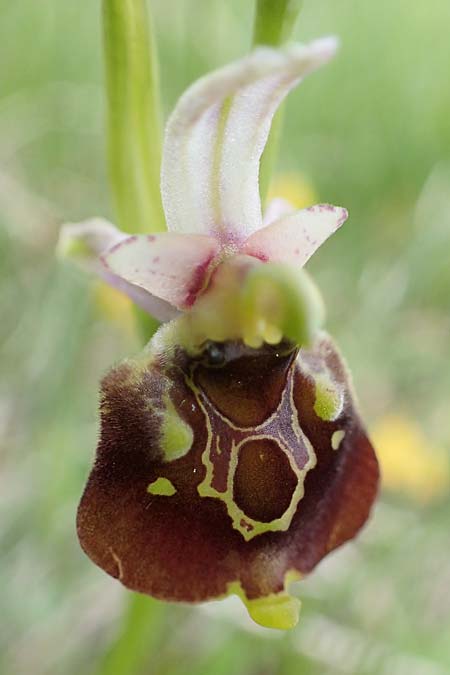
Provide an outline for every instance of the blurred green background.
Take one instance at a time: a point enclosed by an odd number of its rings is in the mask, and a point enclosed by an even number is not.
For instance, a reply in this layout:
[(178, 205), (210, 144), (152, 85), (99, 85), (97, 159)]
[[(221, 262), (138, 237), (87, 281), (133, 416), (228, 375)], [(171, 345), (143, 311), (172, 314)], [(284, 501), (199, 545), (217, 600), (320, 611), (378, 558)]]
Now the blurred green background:
[[(328, 305), (328, 324), (350, 362), (364, 414), (379, 446), (384, 475), (383, 494), (363, 535), (323, 561), (312, 577), (297, 585), (303, 606), (299, 627), (285, 635), (253, 626), (236, 600), (196, 608), (167, 606), (130, 594), (90, 563), (78, 546), (74, 524), (76, 508), (93, 456), (97, 431), (97, 391), (99, 378), (111, 364), (139, 348), (128, 305), (53, 257), (59, 224), (97, 214), (113, 218), (105, 168), (104, 104), (99, 3), (91, 0), (1, 2), (0, 39), (0, 317), (0, 512), (0, 673), (7, 675), (99, 674), (104, 675), (340, 675), (444, 675), (450, 673), (450, 81), (450, 3), (445, 0), (412, 3), (408, 0), (306, 0), (295, 35), (302, 40), (336, 32), (343, 41), (338, 60), (306, 81), (289, 100), (274, 192), (296, 194), (300, 202), (317, 199), (347, 206), (351, 219), (308, 265), (320, 284)], [(248, 51), (254, 3), (246, 0), (152, 0), (160, 48), (164, 108), (169, 111), (184, 88), (199, 75)]]

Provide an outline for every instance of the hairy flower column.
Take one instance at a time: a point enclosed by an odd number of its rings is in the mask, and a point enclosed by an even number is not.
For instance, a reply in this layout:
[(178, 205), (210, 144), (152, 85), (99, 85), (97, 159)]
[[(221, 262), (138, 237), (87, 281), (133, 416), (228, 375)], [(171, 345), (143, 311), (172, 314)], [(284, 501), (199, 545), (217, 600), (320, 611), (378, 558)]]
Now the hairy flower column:
[(335, 53), (336, 43), (332, 38), (281, 49), (256, 49), (251, 55), (198, 81), (182, 97), (167, 124), (163, 155), (161, 191), (169, 233), (127, 236), (103, 220), (64, 227), (60, 246), (78, 253), (80, 259), (165, 323), (155, 335), (142, 355), (115, 368), (103, 381), (101, 405), (102, 427), (96, 462), (79, 509), (78, 528), (81, 544), (95, 562), (130, 588), (167, 600), (198, 602), (237, 592), (257, 623), (287, 629), (297, 622), (298, 601), (287, 594), (287, 583), (308, 573), (327, 553), (355, 535), (366, 520), (377, 490), (378, 472), (375, 456), (358, 416), (345, 366), (330, 338), (322, 330), (323, 308), (319, 293), (302, 267), (316, 250), (346, 219), (345, 209), (324, 204), (295, 212), (285, 203), (272, 204), (262, 218), (257, 171), (275, 110), (292, 87)]

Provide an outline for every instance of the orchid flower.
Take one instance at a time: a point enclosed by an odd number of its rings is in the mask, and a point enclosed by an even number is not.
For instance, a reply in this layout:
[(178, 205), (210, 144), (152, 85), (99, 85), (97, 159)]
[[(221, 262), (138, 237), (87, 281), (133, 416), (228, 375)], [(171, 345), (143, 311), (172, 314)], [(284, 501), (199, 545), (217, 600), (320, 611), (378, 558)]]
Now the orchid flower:
[(199, 80), (181, 97), (167, 124), (163, 152), (161, 188), (168, 232), (128, 236), (102, 219), (64, 226), (59, 245), (163, 323), (143, 353), (114, 368), (103, 380), (101, 395), (101, 431), (96, 460), (79, 508), (78, 531), (82, 547), (97, 564), (129, 588), (168, 601), (199, 602), (237, 593), (255, 621), (269, 627), (290, 628), (298, 621), (299, 601), (288, 594), (288, 582), (304, 577), (329, 552), (354, 536), (366, 520), (377, 491), (378, 471), (376, 459), (357, 412), (346, 368), (332, 340), (321, 329), (323, 309), (319, 293), (303, 267), (312, 254), (347, 219), (346, 209), (323, 204), (295, 212), (286, 202), (272, 202), (262, 217), (258, 180), (259, 164), (274, 113), (286, 94), (308, 74), (335, 55), (336, 40), (329, 38), (281, 49), (258, 48), (245, 58)]

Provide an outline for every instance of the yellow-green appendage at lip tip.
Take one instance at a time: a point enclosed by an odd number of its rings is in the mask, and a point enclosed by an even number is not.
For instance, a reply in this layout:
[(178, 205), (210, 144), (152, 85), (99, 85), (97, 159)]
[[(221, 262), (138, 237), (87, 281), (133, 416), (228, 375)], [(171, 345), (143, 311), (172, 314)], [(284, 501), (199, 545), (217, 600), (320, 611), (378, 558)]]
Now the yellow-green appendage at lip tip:
[[(248, 600), (239, 582), (233, 582), (228, 587), (228, 595), (234, 594), (238, 596), (246, 607), (250, 617), (254, 622), (263, 627), (281, 630), (288, 630), (294, 628), (298, 623), (301, 606), (301, 603), (299, 599), (290, 595), (286, 590), (263, 597)], [(285, 589), (291, 582), (301, 580), (301, 574), (293, 570), (286, 574), (285, 579)]]
[(255, 623), (264, 627), (273, 629), (286, 630), (294, 628), (298, 623), (301, 604), (299, 599), (291, 596), (287, 593), (282, 593), (278, 595), (248, 601), (245, 603), (250, 616)]

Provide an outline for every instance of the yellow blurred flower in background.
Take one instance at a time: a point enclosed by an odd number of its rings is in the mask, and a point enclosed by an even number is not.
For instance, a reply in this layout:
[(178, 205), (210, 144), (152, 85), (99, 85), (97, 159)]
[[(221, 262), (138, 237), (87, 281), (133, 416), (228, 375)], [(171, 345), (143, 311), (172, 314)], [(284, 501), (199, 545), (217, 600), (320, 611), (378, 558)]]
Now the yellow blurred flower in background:
[(127, 336), (132, 336), (135, 334), (136, 324), (132, 302), (125, 294), (102, 281), (93, 284), (93, 295), (94, 301), (102, 317), (108, 321), (119, 326)]
[(272, 199), (277, 198), (281, 198), (289, 202), (295, 209), (300, 209), (316, 203), (319, 201), (313, 186), (306, 176), (298, 172), (289, 172), (276, 175), (271, 183), (268, 196), (268, 203)]
[(415, 500), (422, 503), (428, 503), (450, 493), (450, 461), (449, 454), (442, 448), (433, 445), (416, 422), (405, 416), (395, 414), (382, 417), (371, 431), (371, 435), (381, 467), (382, 485), (389, 491), (402, 493)]

